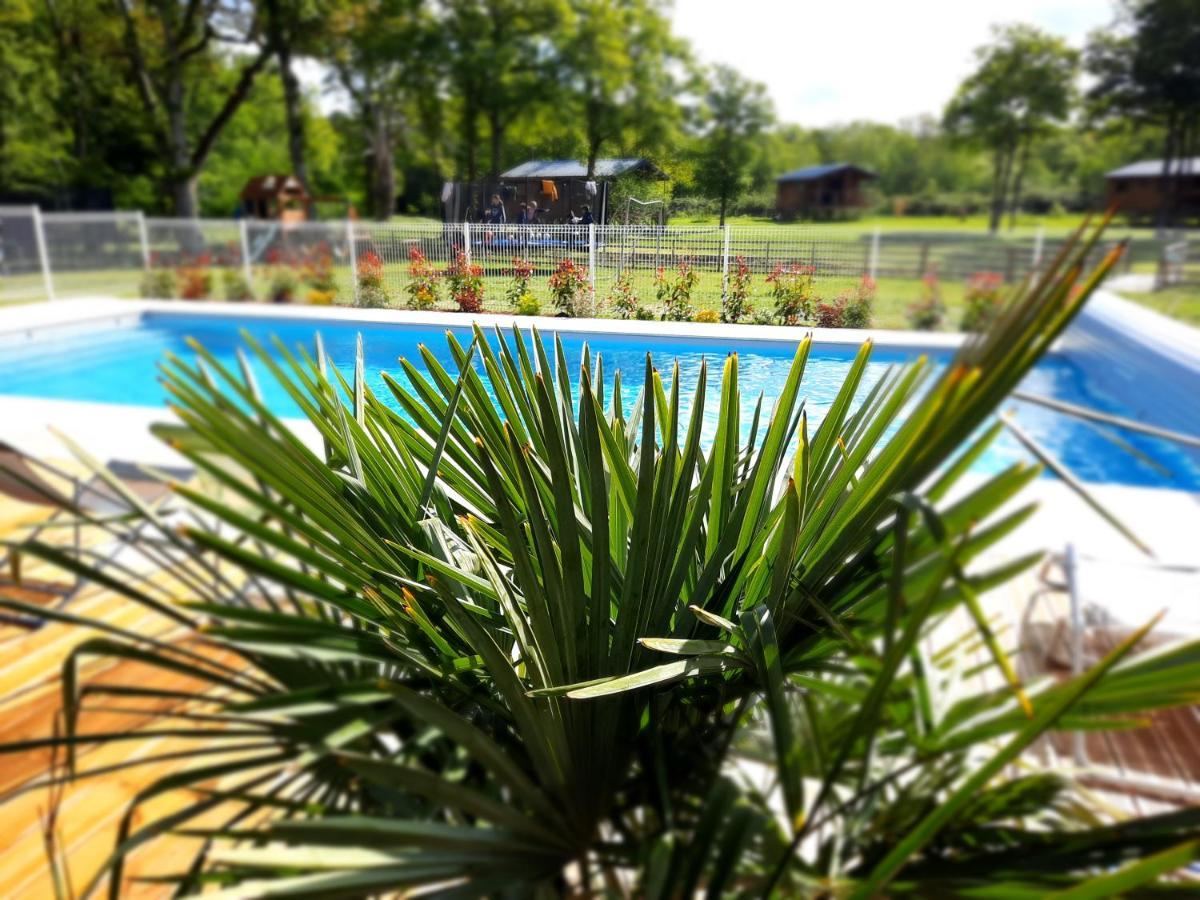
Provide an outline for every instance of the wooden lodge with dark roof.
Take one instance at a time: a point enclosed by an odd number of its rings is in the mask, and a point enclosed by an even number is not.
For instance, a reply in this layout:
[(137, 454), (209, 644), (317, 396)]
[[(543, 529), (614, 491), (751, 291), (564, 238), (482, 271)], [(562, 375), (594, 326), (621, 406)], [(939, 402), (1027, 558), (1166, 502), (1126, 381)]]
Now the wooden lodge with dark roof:
[(856, 165), (848, 163), (832, 163), (805, 167), (783, 174), (777, 178), (776, 213), (781, 218), (834, 218), (859, 210), (867, 204), (862, 188), (864, 183), (876, 179), (876, 174)]

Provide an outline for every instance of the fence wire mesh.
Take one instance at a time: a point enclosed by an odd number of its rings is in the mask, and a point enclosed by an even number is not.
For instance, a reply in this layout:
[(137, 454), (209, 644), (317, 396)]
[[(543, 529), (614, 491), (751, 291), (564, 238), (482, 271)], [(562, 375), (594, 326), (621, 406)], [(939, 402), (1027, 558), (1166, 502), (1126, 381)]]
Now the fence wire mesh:
[(1002, 282), (1017, 282), (1058, 252), (1062, 240), (928, 231), (874, 233), (841, 225), (663, 226), (647, 224), (597, 226), (444, 224), (427, 222), (282, 222), (250, 220), (144, 218), (139, 212), (38, 214), (32, 207), (0, 207), (0, 301), (83, 295), (241, 300), (452, 309), (473, 298), (489, 311), (539, 310), (544, 315), (558, 312), (566, 270), (579, 289), (574, 311), (613, 315), (618, 309), (658, 317), (677, 286), (686, 283), (690, 310), (718, 312), (733, 272), (746, 280), (753, 305), (762, 311), (771, 308), (769, 276), (781, 266), (810, 272), (816, 295), (831, 300), (869, 274), (882, 288), (935, 274), (943, 281), (962, 281), (981, 272), (994, 273)]

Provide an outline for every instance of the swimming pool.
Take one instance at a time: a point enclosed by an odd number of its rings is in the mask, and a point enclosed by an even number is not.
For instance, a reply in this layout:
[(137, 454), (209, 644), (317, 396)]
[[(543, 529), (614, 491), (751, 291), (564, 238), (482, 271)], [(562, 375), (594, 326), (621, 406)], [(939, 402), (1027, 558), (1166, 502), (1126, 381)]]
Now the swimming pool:
[[(290, 346), (301, 344), (311, 348), (318, 330), (330, 357), (349, 378), (352, 371), (357, 335), (362, 334), (368, 384), (384, 399), (391, 399), (380, 374), (385, 370), (403, 380), (396, 359), (405, 356), (421, 368), (418, 345), (425, 344), (451, 372), (454, 368), (444, 334), (451, 329), (465, 346), (471, 338), (468, 326), (450, 318), (445, 325), (338, 321), (267, 316), (198, 314), (182, 312), (144, 312), (105, 322), (42, 327), (20, 337), (0, 336), (0, 395), (161, 407), (166, 396), (154, 369), (167, 352), (190, 356), (186, 340), (191, 335), (233, 368), (243, 329), (265, 343), (274, 335)], [(690, 396), (702, 359), (710, 361), (706, 427), (714, 428), (722, 358), (731, 351), (739, 354), (739, 378), (747, 414), (761, 391), (767, 412), (790, 366), (795, 344), (777, 341), (573, 332), (562, 332), (563, 347), (574, 378), (584, 343), (603, 358), (608, 387), (615, 369), (623, 371), (623, 396), (628, 408), (640, 388), (645, 353), (649, 351), (662, 372), (669, 373), (672, 360), (679, 360), (683, 395)], [(1081, 478), (1091, 482), (1200, 490), (1200, 467), (1194, 458), (1165, 441), (1123, 434), (1147, 459), (1131, 455), (1091, 426), (1029, 404), (1013, 403), (1019, 423)], [(1051, 354), (1039, 363), (1022, 386), (1030, 392), (1118, 414), (1132, 413), (1068, 357)], [(832, 400), (857, 350), (854, 346), (816, 344), (811, 353), (803, 384), (810, 421), (815, 426)], [(977, 465), (981, 471), (995, 471), (1027, 453), (1005, 434)], [(861, 393), (888, 365), (915, 358), (918, 348), (876, 348)], [(282, 416), (298, 414), (291, 400), (263, 368), (258, 374), (267, 405)], [(935, 362), (949, 360), (950, 350), (928, 350)]]

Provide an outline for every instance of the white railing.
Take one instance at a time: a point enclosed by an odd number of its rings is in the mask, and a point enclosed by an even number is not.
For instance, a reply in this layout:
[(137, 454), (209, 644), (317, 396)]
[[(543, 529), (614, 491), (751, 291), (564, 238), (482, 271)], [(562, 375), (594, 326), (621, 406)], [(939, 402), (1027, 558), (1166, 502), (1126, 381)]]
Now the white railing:
[(430, 285), (438, 308), (456, 308), (446, 277), (460, 255), (462, 263), (478, 268), (486, 309), (509, 310), (515, 263), (529, 272), (528, 288), (546, 313), (555, 312), (548, 279), (567, 260), (580, 269), (596, 304), (611, 302), (615, 287), (632, 294), (652, 314), (659, 312), (658, 289), (662, 279), (673, 280), (684, 266), (697, 276), (690, 296), (695, 309), (718, 309), (729, 286), (731, 272), (748, 272), (760, 307), (770, 288), (765, 279), (778, 265), (811, 268), (818, 295), (831, 298), (864, 278), (917, 280), (934, 271), (942, 279), (960, 280), (980, 271), (998, 272), (1006, 281), (1016, 281), (1054, 254), (1060, 242), (1042, 237), (1013, 239), (958, 232), (866, 232), (841, 225), (659, 226), (503, 225), (341, 221), (288, 223), (256, 220), (152, 218), (138, 212), (40, 213), (35, 207), (0, 207), (0, 301), (87, 296), (251, 299), (317, 303), (411, 305), (421, 283)]

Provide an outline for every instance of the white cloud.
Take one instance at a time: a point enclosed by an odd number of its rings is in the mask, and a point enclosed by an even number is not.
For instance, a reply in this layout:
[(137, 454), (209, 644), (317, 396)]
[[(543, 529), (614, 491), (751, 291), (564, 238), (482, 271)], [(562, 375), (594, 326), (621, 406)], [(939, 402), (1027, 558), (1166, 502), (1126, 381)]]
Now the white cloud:
[(961, 79), (971, 70), (974, 47), (987, 42), (991, 25), (1019, 21), (1033, 23), (1080, 46), (1089, 31), (1112, 21), (1115, 8), (1108, 0), (822, 0), (675, 0), (674, 31), (690, 40), (702, 61), (727, 63), (768, 86), (780, 119), (811, 127), (860, 119), (893, 122), (926, 113), (939, 115)]

